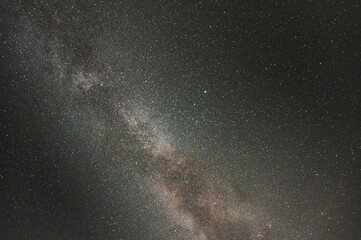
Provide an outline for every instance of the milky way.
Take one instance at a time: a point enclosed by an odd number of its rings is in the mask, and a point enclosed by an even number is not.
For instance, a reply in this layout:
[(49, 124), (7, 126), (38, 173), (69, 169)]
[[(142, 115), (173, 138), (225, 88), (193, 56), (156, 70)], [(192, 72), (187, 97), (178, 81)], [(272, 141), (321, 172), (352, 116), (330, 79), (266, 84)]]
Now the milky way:
[(151, 129), (147, 126), (149, 122), (141, 116), (135, 107), (127, 107), (121, 111), (125, 119), (129, 125), (130, 131), (139, 138), (142, 147), (153, 156), (152, 163), (152, 168), (149, 172), (149, 183), (147, 184), (150, 193), (154, 194), (155, 200), (161, 203), (170, 219), (176, 223), (176, 225), (187, 230), (190, 234), (190, 239), (231, 239), (236, 237), (241, 238), (249, 238), (249, 234), (255, 239), (270, 239), (269, 230), (265, 223), (261, 222), (258, 216), (252, 210), (248, 203), (241, 201), (242, 197), (223, 179), (216, 175), (217, 173), (206, 168), (201, 168), (184, 156), (167, 142), (162, 139), (157, 129)]
[(359, 168), (361, 95), (358, 80), (360, 65), (356, 41), (359, 30), (357, 4), (332, 2), (324, 3), (290, 4), (273, 1), (261, 4), (217, 1), (188, 3), (179, 1), (67, 1), (3, 1), (1, 8), (2, 73), (1, 96), (1, 155), (4, 161), (0, 176), (4, 214), (0, 214), (0, 239), (135, 239), (250, 240), (359, 239), (360, 205)]

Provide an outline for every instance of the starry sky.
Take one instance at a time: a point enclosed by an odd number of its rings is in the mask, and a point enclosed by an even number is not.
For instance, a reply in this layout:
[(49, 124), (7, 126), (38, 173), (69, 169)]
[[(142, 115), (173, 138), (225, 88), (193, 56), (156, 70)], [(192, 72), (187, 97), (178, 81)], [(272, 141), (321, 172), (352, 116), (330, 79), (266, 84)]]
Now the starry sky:
[(0, 82), (0, 240), (30, 239), (186, 240), (317, 240), (330, 239), (355, 240), (361, 238), (361, 177), (361, 46), (361, 4), (357, 1), (177, 1), (171, 0), (143, 1), (137, 0), (115, 1), (76, 0), (20, 1), (1, 0), (0, 15), (1, 72)]

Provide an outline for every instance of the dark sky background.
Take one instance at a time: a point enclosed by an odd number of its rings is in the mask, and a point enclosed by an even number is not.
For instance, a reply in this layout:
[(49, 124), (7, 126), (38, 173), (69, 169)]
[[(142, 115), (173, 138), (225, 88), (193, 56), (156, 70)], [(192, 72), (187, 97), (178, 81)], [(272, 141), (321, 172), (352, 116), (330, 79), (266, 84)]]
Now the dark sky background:
[(192, 239), (196, 240), (233, 239), (330, 239), (355, 240), (361, 238), (361, 186), (360, 182), (361, 170), (361, 3), (354, 1), (82, 1), (13, 1), (1, 0), (0, 17), (1, 65), (0, 88), (0, 239), (8, 240), (15, 239)]

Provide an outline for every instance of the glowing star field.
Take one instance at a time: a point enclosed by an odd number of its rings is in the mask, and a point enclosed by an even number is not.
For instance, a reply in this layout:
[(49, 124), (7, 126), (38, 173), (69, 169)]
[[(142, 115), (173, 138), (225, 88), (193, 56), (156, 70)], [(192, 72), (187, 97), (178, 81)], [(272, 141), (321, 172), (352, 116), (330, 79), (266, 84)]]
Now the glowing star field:
[(357, 1), (298, 2), (180, 1), (67, 1), (14, 1), (2, 0), (1, 5), (1, 29), (0, 178), (0, 239), (119, 240), (318, 240), (330, 239), (360, 240), (361, 113), (360, 54), (360, 11)]

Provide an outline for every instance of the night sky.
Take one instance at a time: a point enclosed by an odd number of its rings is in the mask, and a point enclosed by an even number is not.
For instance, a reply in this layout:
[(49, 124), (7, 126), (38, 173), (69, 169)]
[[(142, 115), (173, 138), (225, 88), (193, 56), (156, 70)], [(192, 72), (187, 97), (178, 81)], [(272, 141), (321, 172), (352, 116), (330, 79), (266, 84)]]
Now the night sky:
[(305, 240), (361, 240), (361, 3), (357, 1), (322, 0), (318, 1), (153, 1), (129, 0), (125, 1), (57, 0), (41, 1), (1, 0), (0, 21), (0, 84), (0, 240), (90, 240)]

